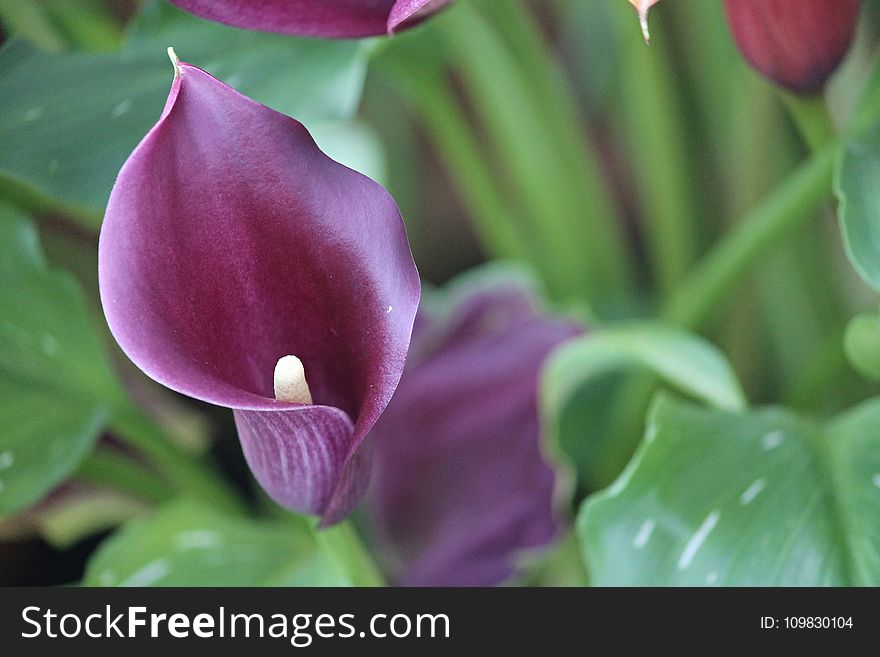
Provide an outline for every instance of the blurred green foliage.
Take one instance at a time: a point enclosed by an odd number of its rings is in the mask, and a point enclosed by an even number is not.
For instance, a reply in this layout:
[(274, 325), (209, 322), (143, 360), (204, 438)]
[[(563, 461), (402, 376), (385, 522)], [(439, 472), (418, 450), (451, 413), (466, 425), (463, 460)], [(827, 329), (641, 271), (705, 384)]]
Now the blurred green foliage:
[(183, 501), (159, 510), (149, 519), (134, 522), (103, 545), (89, 565), (84, 584), (98, 586), (376, 586), (382, 581), (346, 525), (318, 533), (310, 521), (300, 517), (291, 517), (283, 521), (256, 521), (222, 515), (212, 508)]

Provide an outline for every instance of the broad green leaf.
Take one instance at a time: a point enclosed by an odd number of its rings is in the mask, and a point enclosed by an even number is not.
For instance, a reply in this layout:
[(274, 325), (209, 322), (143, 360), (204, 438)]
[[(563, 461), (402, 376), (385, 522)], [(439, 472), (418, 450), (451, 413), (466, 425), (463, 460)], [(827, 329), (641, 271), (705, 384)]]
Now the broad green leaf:
[(103, 406), (98, 402), (84, 403), (74, 396), (64, 397), (52, 389), (35, 386), (12, 379), (4, 372), (0, 372), (0, 422), (4, 428), (0, 432), (0, 517), (14, 513), (37, 501), (74, 471), (77, 464), (88, 454), (99, 434), (106, 416)]
[(880, 123), (866, 132), (852, 139), (845, 147), (838, 163), (835, 180), (835, 191), (840, 202), (838, 213), (848, 256), (860, 276), (874, 289), (880, 291)]
[(722, 353), (710, 344), (692, 334), (658, 324), (643, 324), (610, 329), (589, 334), (577, 340), (569, 342), (555, 352), (544, 370), (542, 397), (545, 411), (553, 416), (586, 381), (612, 370), (638, 368), (647, 369), (660, 376), (670, 385), (696, 398), (721, 408), (740, 409), (745, 406), (745, 399), (736, 377)]
[(578, 519), (578, 531), (593, 585), (693, 585), (878, 586), (880, 575), (880, 400), (869, 401), (824, 426), (776, 409), (742, 413), (704, 408), (662, 396), (652, 409), (645, 441), (635, 459), (612, 487), (586, 501)]
[(117, 391), (87, 311), (85, 299), (76, 281), (67, 273), (50, 269), (42, 255), (34, 226), (13, 210), (0, 205), (0, 373), (53, 389), (62, 389), (83, 397), (107, 396)]
[(380, 584), (379, 577), (348, 526), (318, 531), (312, 522), (299, 516), (289, 516), (280, 521), (260, 521), (218, 514), (216, 510), (189, 502), (179, 502), (161, 510), (148, 519), (133, 521), (104, 543), (88, 565), (84, 583), (93, 586), (336, 586)]
[(0, 189), (26, 205), (62, 209), (97, 227), (115, 177), (123, 162), (160, 115), (171, 83), (173, 71), (165, 50), (171, 44), (183, 60), (203, 68), (255, 100), (307, 123), (350, 118), (359, 102), (370, 46), (368, 42), (308, 39), (240, 30), (197, 19), (161, 1), (148, 2), (123, 50), (115, 53), (48, 54), (22, 40), (12, 39), (0, 49)]
[(118, 393), (90, 321), (82, 294), (71, 276), (48, 269), (41, 253), (33, 226), (8, 208), (0, 206), (0, 427), (0, 516), (10, 514), (36, 501), (73, 471), (92, 446), (101, 428), (109, 404), (118, 398)]
[(553, 354), (544, 369), (541, 392), (541, 413), (546, 433), (553, 444), (558, 445), (576, 467), (582, 485), (591, 490), (608, 484), (628, 461), (634, 445), (621, 443), (614, 430), (623, 421), (622, 412), (629, 413), (635, 400), (626, 394), (632, 387), (625, 375), (646, 371), (656, 375), (678, 390), (719, 408), (738, 409), (746, 405), (739, 383), (723, 355), (712, 345), (691, 334), (659, 324), (637, 324), (594, 332), (564, 345)]

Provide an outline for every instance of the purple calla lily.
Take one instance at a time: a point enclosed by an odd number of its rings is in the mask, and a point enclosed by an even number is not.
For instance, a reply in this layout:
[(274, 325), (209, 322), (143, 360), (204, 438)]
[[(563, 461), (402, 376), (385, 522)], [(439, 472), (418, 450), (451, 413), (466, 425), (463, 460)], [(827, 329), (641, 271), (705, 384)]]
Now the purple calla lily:
[(382, 186), (324, 156), (301, 123), (251, 101), (196, 67), (180, 63), (162, 117), (124, 164), (112, 192), (100, 236), (99, 273), (102, 304), (112, 333), (129, 358), (151, 378), (185, 395), (233, 409), (244, 454), (256, 478), (272, 498), (287, 508), (323, 516), (323, 524), (332, 524), (347, 515), (366, 490), (371, 466), (364, 439), (390, 399), (402, 373), (421, 287), (397, 206)]
[(447, 5), (452, 0), (170, 0), (176, 5), (200, 17), (238, 27), (255, 30), (297, 35), (339, 38), (355, 38), (392, 33), (415, 25)]
[(794, 2), (787, 0), (725, 0), (726, 15), (734, 38), (742, 54), (755, 69), (770, 80), (797, 94), (818, 94), (847, 54), (855, 36), (862, 4), (859, 0), (801, 0)]
[(573, 324), (540, 314), (530, 291), (518, 283), (507, 281), (484, 286), (454, 301), (446, 319), (419, 312), (410, 359), (396, 395), (374, 429), (376, 465), (370, 501), (370, 517), (376, 540), (391, 557), (388, 566), (397, 584), (427, 586), (484, 586), (499, 583), (514, 573), (517, 552), (547, 545), (559, 534), (554, 506), (556, 476), (541, 454), (537, 400), (539, 371), (546, 357), (558, 344), (582, 332)]

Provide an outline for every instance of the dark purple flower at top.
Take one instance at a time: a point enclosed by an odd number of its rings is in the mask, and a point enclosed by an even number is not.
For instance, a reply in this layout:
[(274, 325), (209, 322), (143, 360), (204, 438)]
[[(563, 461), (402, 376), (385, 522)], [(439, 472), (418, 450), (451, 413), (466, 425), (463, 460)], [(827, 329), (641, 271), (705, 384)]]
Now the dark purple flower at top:
[(854, 37), (861, 4), (860, 0), (724, 0), (729, 25), (741, 52), (754, 68), (766, 77), (796, 93), (806, 94), (819, 92), (846, 54)]
[(415, 25), (447, 5), (452, 0), (170, 0), (175, 4), (200, 17), (238, 27), (255, 30), (296, 35), (338, 38), (353, 38), (389, 34)]
[(421, 310), (416, 324), (410, 360), (394, 398), (373, 430), (376, 463), (368, 513), (380, 554), (386, 554), (393, 580), (402, 585), (476, 586), (497, 584), (514, 574), (518, 552), (547, 545), (559, 531), (554, 505), (556, 482), (554, 471), (542, 457), (537, 404), (539, 370), (554, 347), (582, 331), (572, 324), (540, 314), (531, 291), (516, 282), (497, 280), (457, 298), (442, 318)]
[(363, 440), (394, 392), (405, 363), (420, 287), (399, 212), (390, 195), (375, 182), (325, 157), (300, 123), (246, 98), (196, 67), (177, 63), (174, 83), (162, 117), (124, 164), (113, 189), (100, 236), (99, 273), (102, 303), (109, 326), (123, 350), (148, 376), (180, 393), (233, 409), (244, 453), (256, 478), (274, 500), (288, 508), (321, 515), (326, 525), (345, 517), (366, 491), (370, 464)]

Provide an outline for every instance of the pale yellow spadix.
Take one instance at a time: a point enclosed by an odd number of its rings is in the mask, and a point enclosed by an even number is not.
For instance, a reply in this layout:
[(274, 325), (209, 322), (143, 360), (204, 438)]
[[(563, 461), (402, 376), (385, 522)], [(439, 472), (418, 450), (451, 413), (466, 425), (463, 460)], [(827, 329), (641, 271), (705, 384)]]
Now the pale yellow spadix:
[(304, 368), (300, 359), (293, 355), (287, 355), (278, 360), (274, 372), (274, 388), (275, 398), (280, 401), (302, 404), (312, 404), (313, 402), (309, 387), (306, 380)]

